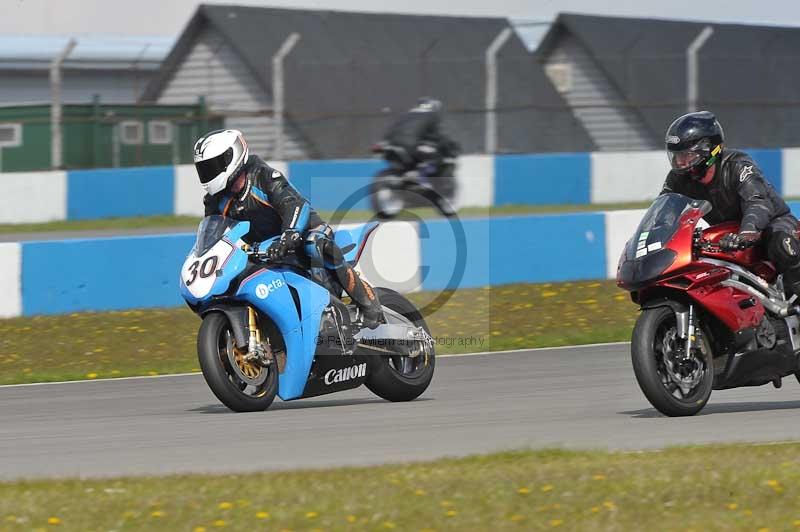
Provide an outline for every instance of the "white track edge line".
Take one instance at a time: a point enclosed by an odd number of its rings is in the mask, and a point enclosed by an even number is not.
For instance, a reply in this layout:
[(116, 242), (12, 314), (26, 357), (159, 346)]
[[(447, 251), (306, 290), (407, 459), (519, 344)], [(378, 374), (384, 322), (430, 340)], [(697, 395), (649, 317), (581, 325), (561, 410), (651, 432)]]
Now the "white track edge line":
[[(583, 349), (597, 347), (605, 347), (623, 345), (627, 345), (631, 342), (610, 342), (608, 343), (601, 343), (565, 346), (534, 348), (526, 348), (510, 350), (492, 351), (437, 355), (437, 358), (450, 358), (495, 355), (517, 354), (525, 352), (534, 352), (575, 349)], [(195, 372), (155, 375), (91, 379), (60, 381), (27, 383), (16, 384), (0, 385), (0, 389), (35, 386), (87, 383), (104, 382), (106, 383), (120, 381), (154, 379), (174, 377), (183, 377), (200, 375), (199, 371)]]

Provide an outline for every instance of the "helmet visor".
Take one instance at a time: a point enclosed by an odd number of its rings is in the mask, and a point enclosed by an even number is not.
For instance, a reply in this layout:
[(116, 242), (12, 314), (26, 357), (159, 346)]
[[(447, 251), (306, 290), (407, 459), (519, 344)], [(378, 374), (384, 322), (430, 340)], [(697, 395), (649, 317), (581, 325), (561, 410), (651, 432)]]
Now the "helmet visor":
[(233, 148), (231, 147), (216, 157), (194, 163), (200, 180), (204, 184), (209, 182), (225, 171), (233, 158)]
[(702, 143), (694, 146), (685, 150), (677, 151), (668, 151), (668, 155), (672, 169), (677, 170), (687, 170), (701, 163), (709, 157), (710, 151), (706, 143)]

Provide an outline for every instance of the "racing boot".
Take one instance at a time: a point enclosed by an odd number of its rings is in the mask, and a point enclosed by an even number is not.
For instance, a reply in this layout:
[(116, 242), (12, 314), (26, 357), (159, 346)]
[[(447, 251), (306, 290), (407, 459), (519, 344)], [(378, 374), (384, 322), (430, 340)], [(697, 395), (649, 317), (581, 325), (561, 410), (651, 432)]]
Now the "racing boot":
[(368, 283), (361, 279), (359, 275), (350, 264), (344, 263), (341, 267), (337, 268), (336, 272), (339, 279), (346, 292), (358, 307), (362, 316), (362, 325), (367, 328), (374, 329), (383, 321), (383, 315), (382, 308), (377, 295), (373, 289)]

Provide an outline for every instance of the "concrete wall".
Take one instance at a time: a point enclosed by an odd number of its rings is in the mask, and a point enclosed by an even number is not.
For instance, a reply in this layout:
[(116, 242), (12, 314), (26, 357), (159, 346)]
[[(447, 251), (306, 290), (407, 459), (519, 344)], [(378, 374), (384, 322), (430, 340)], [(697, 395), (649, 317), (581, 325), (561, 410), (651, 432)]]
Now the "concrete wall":
[[(382, 223), (363, 252), (359, 268), (372, 283), (405, 292), (477, 287), (525, 282), (552, 282), (613, 277), (619, 253), (640, 220), (641, 211), (517, 216), (467, 219), (457, 222), (442, 219)], [(0, 245), (0, 317), (66, 313), (79, 311), (176, 306), (183, 304), (178, 289), (179, 269), (194, 241), (194, 234), (184, 234), (12, 243)]]
[[(501, 155), (497, 156), (467, 155), (460, 158), (457, 173), (459, 183), (458, 204), (463, 207), (483, 207), (511, 205), (597, 204), (640, 202), (652, 199), (659, 193), (669, 168), (666, 156), (661, 150), (641, 152)], [(192, 166), (107, 169), (57, 172), (0, 173), (4, 188), (0, 223), (29, 223), (62, 220), (179, 214), (199, 216), (203, 214), (202, 193)], [(317, 209), (328, 211), (340, 209), (368, 210), (370, 206), (367, 195), (372, 176), (385, 166), (379, 159), (269, 162), (282, 171), (299, 191), (308, 197)], [(749, 151), (768, 179), (779, 192), (788, 197), (800, 196), (800, 148)]]

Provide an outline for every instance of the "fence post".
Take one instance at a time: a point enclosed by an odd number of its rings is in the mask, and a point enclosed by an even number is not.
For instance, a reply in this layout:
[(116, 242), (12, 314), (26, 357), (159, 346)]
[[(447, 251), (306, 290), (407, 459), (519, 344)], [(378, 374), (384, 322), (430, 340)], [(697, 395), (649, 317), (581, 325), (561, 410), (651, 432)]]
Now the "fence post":
[(293, 49), (302, 36), (298, 33), (294, 32), (288, 36), (272, 59), (272, 72), (273, 112), (275, 124), (275, 132), (276, 136), (272, 159), (275, 160), (283, 160), (285, 144), (284, 133), (284, 77), (283, 60)]
[(697, 103), (699, 91), (699, 75), (698, 52), (714, 32), (712, 26), (705, 26), (693, 41), (692, 41), (687, 49), (687, 112), (693, 112), (697, 110)]
[(486, 80), (485, 99), (486, 116), (485, 149), (486, 153), (491, 154), (495, 153), (497, 149), (497, 125), (496, 116), (497, 94), (497, 63), (496, 58), (498, 53), (502, 47), (511, 36), (513, 30), (508, 26), (499, 33), (487, 49), (485, 55)]
[(62, 87), (61, 68), (63, 62), (76, 46), (77, 42), (74, 38), (70, 38), (66, 46), (56, 58), (51, 62), (50, 69), (51, 100), (51, 167), (57, 169), (63, 167), (62, 120), (62, 112), (61, 91)]
[(92, 101), (93, 106), (92, 110), (93, 124), (93, 167), (97, 168), (101, 166), (100, 161), (100, 149), (101, 127), (100, 94), (94, 94)]

